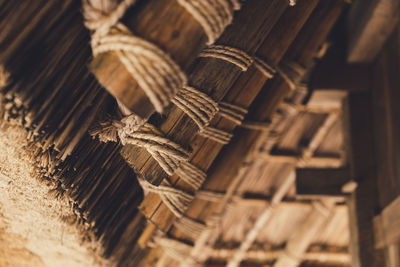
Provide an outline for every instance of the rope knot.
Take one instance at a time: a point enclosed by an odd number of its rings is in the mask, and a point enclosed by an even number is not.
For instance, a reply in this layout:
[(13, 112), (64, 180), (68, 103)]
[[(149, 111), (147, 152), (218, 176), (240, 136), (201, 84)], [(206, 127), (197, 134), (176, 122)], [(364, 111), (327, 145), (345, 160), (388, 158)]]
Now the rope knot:
[(83, 1), (83, 13), (85, 20), (84, 25), (89, 29), (95, 33), (92, 33), (96, 36), (103, 36), (107, 34), (110, 30), (122, 17), (128, 8), (136, 2), (136, 0), (124, 0), (119, 3), (116, 1), (85, 0), (84, 0)]

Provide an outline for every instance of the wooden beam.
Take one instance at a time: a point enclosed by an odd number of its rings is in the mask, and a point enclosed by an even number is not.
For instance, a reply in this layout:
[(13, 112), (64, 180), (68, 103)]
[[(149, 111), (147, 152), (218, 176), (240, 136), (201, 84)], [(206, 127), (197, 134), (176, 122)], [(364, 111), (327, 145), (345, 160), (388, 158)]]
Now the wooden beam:
[(375, 216), (374, 221), (375, 245), (376, 248), (383, 248), (388, 246), (399, 241), (400, 241), (400, 196), (384, 209), (380, 215)]
[(385, 258), (387, 266), (388, 267), (395, 267), (400, 266), (400, 244), (398, 243), (394, 244), (392, 244), (387, 247), (385, 251)]
[(351, 93), (345, 104), (345, 138), (347, 145), (351, 171), (351, 176), (358, 183), (358, 187), (347, 200), (349, 211), (350, 243), (350, 249), (352, 256), (352, 266), (357, 267), (384, 266), (383, 255), (381, 251), (375, 250), (375, 245), (373, 223), (374, 213), (378, 206), (377, 191), (377, 174), (376, 174), (373, 144), (370, 94), (367, 92)]
[[(326, 263), (350, 263), (350, 257), (349, 253), (345, 252), (334, 252), (326, 250), (315, 252), (307, 252), (302, 255), (302, 261), (310, 261)], [(281, 249), (275, 249), (269, 250), (265, 249), (257, 250), (252, 249), (247, 251), (243, 261), (256, 262), (270, 262), (278, 258), (285, 251)], [(211, 260), (222, 261), (229, 259), (236, 253), (236, 249), (218, 248), (220, 249), (213, 249), (210, 255)]]
[(351, 63), (369, 63), (373, 61), (392, 32), (399, 20), (400, 2), (397, 0), (354, 0), (348, 16), (348, 50), (347, 61)]
[(322, 169), (308, 168), (310, 169), (296, 169), (296, 193), (299, 195), (306, 195), (329, 196), (344, 196), (343, 187), (345, 185), (350, 181), (351, 174), (349, 168), (345, 168), (335, 169), (334, 168)]
[(368, 88), (368, 79), (365, 78), (368, 72), (368, 66), (361, 65), (355, 64), (347, 64), (344, 62), (327, 61), (323, 61), (317, 65), (310, 81), (310, 85), (313, 90), (323, 91), (328, 90), (341, 90), (349, 92), (350, 91), (357, 91), (364, 90)]
[(343, 165), (343, 160), (339, 157), (316, 157), (314, 156), (307, 160), (307, 162), (303, 163), (300, 164), (299, 161), (301, 157), (294, 155), (284, 155), (272, 154), (260, 152), (261, 153), (257, 154), (260, 158), (273, 163), (291, 163), (295, 165), (302, 165), (302, 167), (309, 168), (337, 168)]

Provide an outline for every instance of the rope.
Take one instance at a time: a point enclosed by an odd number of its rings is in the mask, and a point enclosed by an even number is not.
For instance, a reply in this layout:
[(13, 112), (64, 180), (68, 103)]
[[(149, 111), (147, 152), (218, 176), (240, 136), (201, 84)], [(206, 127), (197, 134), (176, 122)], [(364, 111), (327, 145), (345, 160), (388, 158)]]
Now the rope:
[(288, 85), (291, 90), (294, 91), (296, 88), (296, 84), (291, 77), (280, 68), (277, 68), (277, 71), (279, 74), (285, 81)]
[(264, 61), (261, 59), (257, 57), (255, 57), (254, 60), (254, 64), (257, 69), (262, 72), (265, 77), (269, 79), (273, 77), (276, 72), (276, 70)]
[(219, 110), (220, 110), (219, 114), (223, 117), (230, 120), (239, 125), (241, 125), (244, 118), (248, 111), (246, 109), (239, 106), (224, 102), (220, 102), (219, 105)]
[(162, 133), (156, 129), (153, 125), (146, 123), (137, 116), (133, 114), (121, 120), (124, 126), (118, 130), (118, 134), (122, 144), (124, 145), (129, 144), (135, 145), (143, 148), (147, 150), (160, 165), (168, 175), (172, 175), (179, 166), (182, 161), (187, 161), (189, 156), (189, 152), (185, 150), (179, 145), (164, 137)]
[(122, 0), (119, 4), (115, 1), (107, 0), (108, 1), (100, 0), (82, 0), (83, 10), (83, 14), (85, 19), (84, 23), (86, 27), (94, 32), (91, 38), (95, 37), (95, 39), (107, 34), (113, 26), (115, 26), (125, 13), (128, 8), (136, 3), (137, 0)]
[(93, 31), (91, 43), (94, 56), (107, 52), (115, 52), (122, 63), (133, 78), (143, 90), (155, 108), (157, 112), (162, 113), (164, 109), (170, 102), (172, 98), (181, 87), (185, 85), (187, 81), (187, 77), (176, 63), (172, 60), (170, 56), (153, 44), (132, 34), (127, 27), (118, 22), (129, 7), (134, 4), (137, 0), (124, 0), (118, 4), (114, 1), (87, 0), (83, 0), (83, 12), (85, 19), (85, 24), (87, 28)]
[(196, 264), (195, 260), (190, 257), (190, 252), (193, 246), (190, 245), (183, 242), (179, 240), (166, 237), (155, 237), (154, 239), (155, 243), (162, 247), (167, 254), (172, 258), (179, 261), (179, 262), (189, 264), (189, 266), (196, 266)]
[(227, 26), (232, 22), (233, 18), (233, 14), (234, 10), (238, 10), (241, 6), (238, 0), (178, 0), (178, 3), (188, 11), (198, 22), (202, 27), (204, 31), (208, 37), (208, 44), (213, 44), (219, 37)]
[(192, 87), (184, 86), (179, 92), (172, 101), (172, 102), (190, 117), (196, 124), (200, 129), (199, 133), (200, 135), (213, 140), (219, 143), (224, 144), (228, 144), (233, 135), (222, 130), (214, 128), (215, 127), (208, 126), (211, 120), (220, 109), (218, 104), (209, 96)]
[(172, 101), (172, 102), (187, 114), (198, 126), (201, 129), (205, 128), (218, 111), (219, 108), (217, 103), (213, 99), (207, 95), (192, 87), (184, 86), (178, 93)]
[(174, 226), (176, 227), (184, 233), (194, 238), (198, 238), (202, 232), (209, 228), (210, 227), (203, 223), (193, 219), (186, 216), (181, 216), (179, 219), (174, 222)]
[(157, 112), (162, 112), (165, 106), (169, 105), (170, 101), (175, 95), (187, 82), (187, 77), (176, 63), (164, 52), (154, 45), (138, 37), (132, 35), (128, 29), (123, 24), (117, 24), (113, 31), (104, 36), (94, 43), (92, 49), (95, 56), (101, 53), (114, 51), (128, 71), (143, 90), (155, 108)]
[(243, 121), (241, 125), (240, 126), (247, 129), (255, 130), (266, 131), (270, 129), (271, 127), (271, 122), (269, 121), (265, 122), (251, 121)]
[(223, 199), (223, 197), (226, 195), (223, 193), (217, 192), (205, 190), (200, 190), (195, 193), (196, 198), (203, 200), (209, 201), (212, 202), (218, 202)]
[(229, 143), (233, 136), (232, 134), (216, 128), (209, 126), (205, 128), (201, 130), (200, 129), (199, 135), (215, 141), (224, 145)]
[(183, 162), (179, 165), (181, 166), (176, 170), (176, 174), (180, 176), (182, 179), (196, 190), (199, 189), (204, 182), (207, 176), (205, 172), (201, 170), (200, 169), (189, 162)]
[[(206, 173), (188, 161), (189, 153), (177, 144), (164, 137), (162, 133), (156, 129), (153, 125), (147, 123), (137, 116), (132, 114), (119, 121), (110, 121), (101, 123), (99, 127), (91, 131), (92, 136), (99, 136), (100, 140), (105, 142), (112, 141), (117, 142), (118, 136), (123, 145), (130, 144), (145, 148), (159, 164), (168, 175), (176, 174), (189, 185), (196, 190), (199, 189), (206, 179)], [(138, 179), (145, 192), (152, 192), (160, 195), (161, 199), (176, 217), (181, 218), (185, 210), (194, 198), (194, 196), (179, 189), (174, 188), (164, 180), (162, 185), (156, 186), (143, 179)]]
[(184, 212), (188, 206), (194, 198), (194, 196), (187, 193), (181, 190), (171, 187), (169, 183), (164, 180), (162, 185), (156, 186), (150, 183), (146, 180), (140, 177), (138, 180), (143, 189), (147, 193), (154, 193), (158, 194), (164, 203), (171, 211), (176, 217), (181, 218)]
[(209, 57), (221, 59), (231, 63), (237, 66), (243, 70), (241, 71), (247, 71), (247, 70), (253, 62), (253, 58), (243, 51), (236, 48), (229, 47), (227, 46), (217, 45), (213, 45), (206, 48), (202, 51), (200, 53), (197, 57)]

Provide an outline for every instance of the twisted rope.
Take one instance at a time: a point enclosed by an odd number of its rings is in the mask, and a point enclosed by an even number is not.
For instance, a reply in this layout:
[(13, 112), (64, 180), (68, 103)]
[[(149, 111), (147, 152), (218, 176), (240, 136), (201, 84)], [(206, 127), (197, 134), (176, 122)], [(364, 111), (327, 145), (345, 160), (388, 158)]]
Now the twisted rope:
[(130, 144), (141, 147), (147, 150), (165, 171), (168, 175), (172, 175), (179, 166), (181, 162), (189, 160), (189, 152), (185, 150), (179, 145), (165, 137), (164, 138), (162, 133), (156, 129), (153, 125), (146, 123), (136, 115), (133, 114), (126, 117), (121, 120), (123, 127), (119, 127), (118, 131), (118, 135), (123, 145)]
[(128, 29), (123, 24), (118, 24), (113, 29), (113, 31), (104, 36), (95, 43), (93, 43), (93, 53), (95, 56), (101, 53), (114, 51), (128, 71), (144, 91), (157, 111), (161, 113), (175, 95), (187, 82), (187, 77), (176, 63), (164, 52), (156, 46), (138, 37), (132, 35)]
[(196, 192), (195, 196), (199, 199), (208, 201), (213, 202), (218, 202), (223, 199), (223, 198), (225, 195), (225, 193), (216, 192), (212, 191), (204, 190), (200, 190)]
[(181, 241), (176, 239), (169, 238), (164, 236), (165, 237), (155, 237), (154, 240), (157, 245), (161, 246), (168, 255), (172, 258), (184, 264), (186, 264), (186, 266), (196, 266), (197, 264), (194, 259), (190, 256), (190, 252), (193, 246), (192, 246)]
[(285, 81), (288, 85), (291, 90), (294, 91), (296, 88), (296, 84), (290, 76), (280, 68), (277, 68), (277, 72)]
[[(189, 185), (196, 190), (201, 187), (206, 178), (206, 173), (188, 161), (189, 153), (180, 146), (167, 138), (151, 124), (147, 123), (136, 115), (132, 114), (125, 117), (120, 121), (103, 122), (98, 129), (93, 129), (90, 133), (94, 136), (99, 136), (100, 140), (105, 142), (112, 141), (116, 142), (120, 138), (122, 145), (130, 144), (145, 148), (159, 164), (168, 175), (176, 174)], [(162, 200), (167, 206), (178, 218), (182, 217), (184, 212), (195, 196), (178, 189), (174, 188), (165, 181), (163, 185), (157, 186), (153, 185), (144, 179), (139, 179), (140, 184), (146, 192), (151, 192), (159, 194)]]
[(153, 185), (143, 178), (138, 178), (139, 182), (145, 192), (149, 194), (149, 192), (158, 194), (164, 203), (171, 211), (176, 217), (181, 218), (184, 212), (188, 206), (194, 198), (194, 196), (183, 191), (172, 187), (168, 183), (163, 181), (164, 184), (157, 186)]
[(180, 176), (182, 179), (196, 190), (199, 189), (204, 182), (207, 176), (205, 172), (201, 170), (200, 169), (189, 162), (183, 162), (179, 165), (181, 166), (176, 170), (176, 174)]
[(265, 77), (269, 79), (273, 77), (276, 72), (276, 70), (264, 61), (261, 59), (257, 57), (255, 57), (254, 60), (254, 64), (257, 69), (261, 72), (262, 72)]
[(218, 105), (212, 98), (196, 89), (195, 88), (186, 86), (181, 89), (175, 97), (172, 102), (187, 114), (198, 126), (201, 129), (205, 128), (218, 111), (219, 109)]
[(223, 117), (230, 120), (239, 125), (241, 125), (244, 118), (248, 111), (245, 108), (225, 102), (220, 102), (219, 105), (219, 110), (220, 110), (219, 114)]
[(213, 45), (206, 48), (202, 51), (200, 53), (197, 57), (209, 57), (221, 59), (231, 63), (237, 66), (243, 70), (241, 71), (247, 71), (247, 70), (253, 62), (253, 58), (243, 51), (239, 49), (226, 46), (218, 45)]
[(219, 110), (219, 106), (212, 98), (196, 89), (195, 88), (186, 86), (182, 88), (172, 101), (172, 102), (190, 117), (196, 124), (200, 129), (199, 133), (200, 135), (213, 140), (219, 143), (225, 144), (229, 143), (230, 139), (232, 138), (232, 134), (226, 132), (222, 130), (209, 126), (209, 123), (215, 115)]
[(204, 31), (208, 37), (208, 44), (213, 44), (219, 37), (227, 26), (232, 22), (233, 18), (233, 14), (234, 10), (240, 9), (240, 2), (237, 0), (178, 0), (178, 3), (188, 11), (198, 22), (202, 27)]
[(82, 0), (83, 13), (85, 20), (84, 24), (89, 30), (93, 31), (92, 38), (96, 39), (100, 38), (108, 33), (113, 26), (115, 26), (125, 13), (128, 8), (136, 3), (137, 0), (122, 0), (118, 5), (118, 1), (105, 0)]
[(136, 0), (124, 0), (118, 5), (113, 1), (87, 0), (83, 0), (83, 11), (85, 19), (85, 24), (87, 28), (93, 31), (91, 44), (94, 57), (101, 53), (110, 52), (115, 52), (122, 63), (133, 78), (143, 90), (155, 108), (157, 112), (162, 113), (164, 109), (169, 103), (178, 90), (187, 83), (187, 78), (179, 66), (172, 60), (170, 56), (155, 45), (143, 39), (133, 35), (126, 26), (118, 22), (128, 8), (136, 2)]
[(198, 238), (202, 232), (209, 228), (206, 224), (190, 218), (186, 216), (181, 216), (179, 219), (174, 222), (174, 226), (176, 227), (184, 233), (194, 238)]

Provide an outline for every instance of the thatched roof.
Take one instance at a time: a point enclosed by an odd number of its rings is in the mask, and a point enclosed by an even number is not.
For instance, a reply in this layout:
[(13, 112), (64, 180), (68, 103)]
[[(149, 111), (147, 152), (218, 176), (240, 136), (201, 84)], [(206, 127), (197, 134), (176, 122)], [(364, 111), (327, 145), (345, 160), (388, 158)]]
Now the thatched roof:
[[(25, 151), (30, 154), (37, 178), (61, 201), (67, 201), (74, 216), (70, 226), (86, 238), (102, 244), (95, 252), (105, 258), (95, 263), (122, 266), (223, 265), (264, 266), (350, 266), (350, 238), (347, 199), (358, 184), (350, 179), (345, 111), (347, 92), (321, 89), (317, 75), (328, 53), (340, 51), (343, 17), (349, 5), (346, 0), (271, 0), (137, 1), (85, 0), (37, 1), (0, 1), (0, 76), (2, 125), (15, 125), (26, 132)], [(329, 178), (314, 186), (315, 177), (325, 176)]]

